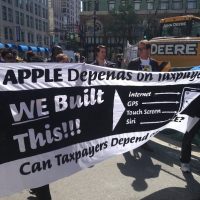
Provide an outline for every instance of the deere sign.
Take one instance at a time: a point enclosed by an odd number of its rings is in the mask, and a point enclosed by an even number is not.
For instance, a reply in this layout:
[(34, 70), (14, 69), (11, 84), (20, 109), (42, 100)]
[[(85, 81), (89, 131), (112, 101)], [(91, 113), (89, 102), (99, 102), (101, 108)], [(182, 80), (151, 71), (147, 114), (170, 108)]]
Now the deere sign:
[(196, 42), (192, 43), (171, 43), (167, 42), (169, 43), (152, 44), (151, 47), (151, 54), (154, 55), (197, 55), (197, 50), (198, 44)]

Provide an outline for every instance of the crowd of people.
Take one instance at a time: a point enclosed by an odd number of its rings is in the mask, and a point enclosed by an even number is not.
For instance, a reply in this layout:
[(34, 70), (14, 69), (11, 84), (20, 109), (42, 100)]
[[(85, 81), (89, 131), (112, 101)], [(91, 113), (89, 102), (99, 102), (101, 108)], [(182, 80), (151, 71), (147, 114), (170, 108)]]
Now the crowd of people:
[[(32, 51), (27, 51), (23, 59), (18, 56), (17, 50), (9, 48), (6, 48), (0, 49), (0, 63), (4, 62), (8, 63), (19, 62), (56, 62), (65, 63), (74, 62), (73, 58), (69, 58), (68, 55), (67, 55), (63, 53), (63, 49), (60, 46), (56, 45), (52, 47), (51, 52), (51, 56), (48, 58), (46, 58)], [(77, 60), (76, 58), (75, 60), (75, 62), (80, 62), (78, 61), (84, 62), (85, 60), (83, 55), (81, 58)], [(75, 59), (76, 57), (76, 55), (75, 54)]]
[[(89, 64), (99, 65), (103, 66), (121, 68), (123, 59), (121, 58), (123, 57), (118, 55), (115, 62), (108, 61), (106, 58), (107, 54), (106, 53), (106, 46), (102, 45), (97, 46), (95, 50), (97, 60), (96, 58), (93, 62), (88, 62), (85, 56), (77, 52), (75, 52), (73, 57), (70, 57), (66, 54), (64, 52), (61, 46), (57, 45), (56, 45), (51, 48), (51, 55), (48, 57), (40, 55), (39, 55), (31, 50), (26, 52), (23, 58), (19, 57), (18, 54), (17, 50), (9, 48), (4, 48), (0, 49), (0, 63), (5, 62), (13, 63), (14, 62), (51, 62), (70, 63), (74, 63), (72, 62), (78, 63), (78, 62), (82, 63), (86, 62)], [(103, 59), (104, 61), (105, 59), (105, 63), (101, 63)]]
[[(2, 49), (0, 53), (0, 62), (6, 63), (23, 62), (49, 62), (66, 63), (73, 62), (71, 58), (68, 57), (68, 55), (64, 54), (63, 49), (57, 45), (52, 48), (50, 58), (46, 60), (42, 57), (31, 51), (26, 52), (26, 58), (22, 59), (17, 55), (17, 51), (10, 49)], [(155, 60), (150, 57), (150, 53), (151, 45), (147, 40), (143, 40), (138, 43), (138, 58), (134, 59), (135, 60), (130, 61), (127, 67), (128, 70), (143, 71), (151, 71), (155, 72), (168, 71), (170, 70), (169, 63), (162, 64), (156, 60)], [(191, 148), (192, 139), (194, 138), (195, 134), (197, 134), (200, 128), (200, 123), (197, 123), (191, 130), (184, 135), (182, 143), (182, 148), (180, 157), (181, 167), (182, 172), (190, 172)], [(103, 67), (117, 68), (121, 68), (123, 59), (121, 55), (117, 57), (116, 62), (112, 62), (107, 59), (107, 51), (106, 46), (100, 45), (96, 47), (95, 54), (96, 58), (91, 64)], [(35, 194), (39, 200), (51, 200), (51, 196), (49, 188), (49, 184), (41, 187), (31, 189), (29, 193)], [(84, 56), (80, 56), (79, 58), (75, 56), (75, 62), (86, 62), (86, 58)], [(152, 151), (148, 144), (142, 146), (144, 149)], [(199, 117), (199, 113), (193, 115)]]

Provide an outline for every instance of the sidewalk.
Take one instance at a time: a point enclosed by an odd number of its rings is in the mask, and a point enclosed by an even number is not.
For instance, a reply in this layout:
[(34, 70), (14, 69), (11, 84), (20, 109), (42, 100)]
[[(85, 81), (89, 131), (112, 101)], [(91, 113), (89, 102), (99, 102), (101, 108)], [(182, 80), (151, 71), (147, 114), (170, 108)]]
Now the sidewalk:
[[(194, 149), (192, 157), (192, 174), (183, 174), (180, 169), (179, 157), (180, 155), (180, 146), (181, 142), (172, 140), (164, 135), (160, 134), (149, 141), (149, 145), (153, 148), (154, 152), (148, 152), (140, 148), (122, 155), (117, 156), (98, 164), (91, 168), (86, 169), (73, 175), (50, 184), (52, 196), (52, 200), (81, 200), (83, 199), (92, 200), (142, 200), (200, 200), (200, 151), (199, 147), (194, 146)], [(36, 200), (36, 198), (30, 196), (27, 189), (21, 192), (7, 197), (0, 198), (0, 200), (24, 200), (28, 198), (30, 200)]]

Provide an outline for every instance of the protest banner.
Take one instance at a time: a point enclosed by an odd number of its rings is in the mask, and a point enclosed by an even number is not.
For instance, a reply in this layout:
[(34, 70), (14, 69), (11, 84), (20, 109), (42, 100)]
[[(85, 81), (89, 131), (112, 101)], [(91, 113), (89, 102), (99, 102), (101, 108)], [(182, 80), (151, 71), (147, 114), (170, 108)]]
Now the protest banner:
[(85, 64), (67, 64), (45, 63), (38, 64), (18, 63), (14, 64), (4, 63), (0, 65), (0, 109), (1, 113), (0, 124), (0, 196), (11, 194), (26, 188), (38, 187), (72, 174), (115, 155), (123, 153), (141, 146), (159, 132), (167, 128), (174, 129), (184, 133), (193, 126), (194, 118), (199, 119), (200, 85), (200, 71), (170, 72), (137, 72), (126, 70), (106, 68)]

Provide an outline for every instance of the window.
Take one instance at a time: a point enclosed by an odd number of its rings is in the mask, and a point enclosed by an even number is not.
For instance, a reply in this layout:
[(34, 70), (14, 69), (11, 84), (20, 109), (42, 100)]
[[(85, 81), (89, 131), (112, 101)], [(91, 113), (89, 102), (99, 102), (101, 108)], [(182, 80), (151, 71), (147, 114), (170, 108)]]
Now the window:
[(30, 2), (30, 13), (33, 13), (33, 2)]
[(134, 10), (140, 10), (141, 8), (141, 0), (134, 0), (133, 7), (134, 5)]
[(48, 19), (48, 11), (47, 8), (45, 14), (46, 12), (46, 19)]
[(44, 45), (46, 45), (46, 36), (44, 36), (43, 40), (44, 38)]
[(18, 7), (19, 7), (19, 0), (15, 0), (15, 6)]
[(29, 1), (27, 0), (25, 2), (26, 7), (26, 11), (29, 11)]
[(44, 43), (45, 45), (49, 45), (49, 41), (48, 43), (49, 40), (47, 36), (44, 36)]
[(86, 11), (87, 6), (86, 2), (83, 2), (83, 11)]
[(30, 34), (28, 31), (27, 36), (28, 43), (31, 43), (31, 32)]
[(24, 13), (20, 13), (20, 24), (23, 25), (24, 25)]
[(38, 11), (37, 4), (35, 4), (35, 15), (38, 15)]
[(30, 27), (33, 28), (34, 28), (34, 20), (32, 16), (30, 16)]
[(8, 8), (8, 20), (9, 22), (13, 22), (13, 10), (10, 8)]
[(23, 2), (24, 4), (23, 0), (19, 0), (19, 6), (22, 10), (24, 7), (24, 5)]
[(42, 23), (40, 19), (39, 22), (39, 30), (42, 31)]
[(13, 32), (12, 28), (9, 28), (9, 39), (12, 40), (13, 40)]
[(41, 16), (41, 6), (38, 5), (38, 15)]
[(93, 2), (89, 1), (87, 3), (87, 11), (91, 11), (92, 9), (92, 3)]
[(197, 1), (195, 0), (188, 0), (187, 3), (187, 8), (190, 9), (196, 9), (197, 7)]
[(115, 9), (115, 0), (109, 0), (108, 3), (108, 11), (111, 11)]
[(183, 8), (183, 4), (182, 0), (173, 0), (172, 3), (172, 9), (177, 10), (179, 10)]
[(8, 0), (8, 3), (11, 4), (12, 4), (12, 0)]
[(200, 21), (193, 20), (192, 24), (191, 35), (192, 36), (196, 37), (200, 37)]
[(42, 2), (42, 4), (46, 5), (46, 1), (44, 0)]
[(43, 20), (43, 30), (45, 33), (46, 29), (46, 24)]
[(162, 29), (161, 37), (162, 36), (173, 36), (182, 37), (188, 35), (187, 32), (188, 34), (188, 27), (186, 21), (182, 21), (184, 22), (172, 22), (163, 24)]
[(28, 28), (30, 25), (30, 19), (29, 15), (26, 15), (26, 24)]
[(45, 22), (45, 32), (48, 32), (48, 24), (49, 23)]
[(13, 40), (13, 32), (12, 28), (6, 27), (4, 27), (4, 36), (5, 40)]
[(28, 32), (27, 34), (27, 38), (29, 43), (34, 43), (34, 36), (32, 32)]
[(67, 11), (67, 9), (66, 8), (62, 8), (62, 13), (66, 13)]
[(34, 43), (35, 39), (34, 38), (34, 34), (31, 34), (31, 42)]
[(45, 18), (46, 18), (46, 13), (45, 15), (46, 11), (45, 8), (42, 8), (42, 17)]
[(25, 32), (23, 31), (21, 31), (21, 41), (24, 42), (25, 42)]
[(38, 19), (35, 19), (35, 27), (37, 31), (39, 27), (38, 24)]
[(4, 37), (7, 41), (9, 39), (8, 32), (8, 27), (4, 27)]
[(147, 10), (153, 10), (154, 8), (154, 0), (147, 0)]
[(17, 11), (15, 11), (15, 20), (16, 24), (20, 24), (20, 19), (19, 12)]
[(126, 6), (126, 0), (121, 0), (121, 4), (122, 6)]
[(98, 11), (99, 11), (99, 2), (97, 0), (96, 3), (94, 6), (95, 6), (95, 10)]
[(6, 21), (7, 21), (7, 7), (6, 6), (2, 6), (2, 19)]
[(169, 1), (165, 0), (160, 0), (160, 9), (163, 10), (167, 10), (169, 7)]
[(16, 26), (15, 29), (15, 36), (16, 34), (15, 38), (16, 36), (16, 41), (20, 41), (20, 34), (21, 30), (20, 26)]
[(36, 37), (38, 45), (42, 45), (42, 36), (38, 34), (37, 35)]

